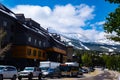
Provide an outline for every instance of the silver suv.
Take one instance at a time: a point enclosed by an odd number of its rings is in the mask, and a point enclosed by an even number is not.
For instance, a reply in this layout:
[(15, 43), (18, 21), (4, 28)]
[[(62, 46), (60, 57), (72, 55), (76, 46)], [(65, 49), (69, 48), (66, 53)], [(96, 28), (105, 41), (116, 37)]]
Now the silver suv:
[(29, 78), (27, 79), (32, 80), (33, 77), (38, 77), (39, 80), (41, 79), (41, 74), (42, 76), (40, 68), (36, 67), (25, 67), (25, 69), (24, 70), (19, 72), (18, 75), (18, 79), (21, 80), (23, 78)]
[(16, 67), (12, 66), (11, 66), (0, 65), (0, 80), (7, 79), (17, 80), (16, 79), (18, 74)]

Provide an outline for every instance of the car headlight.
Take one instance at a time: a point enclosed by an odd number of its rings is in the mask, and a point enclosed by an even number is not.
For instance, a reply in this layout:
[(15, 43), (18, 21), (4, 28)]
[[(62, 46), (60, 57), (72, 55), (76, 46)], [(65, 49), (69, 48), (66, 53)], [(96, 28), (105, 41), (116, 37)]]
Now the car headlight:
[(43, 75), (48, 75), (50, 73), (46, 72), (43, 72)]

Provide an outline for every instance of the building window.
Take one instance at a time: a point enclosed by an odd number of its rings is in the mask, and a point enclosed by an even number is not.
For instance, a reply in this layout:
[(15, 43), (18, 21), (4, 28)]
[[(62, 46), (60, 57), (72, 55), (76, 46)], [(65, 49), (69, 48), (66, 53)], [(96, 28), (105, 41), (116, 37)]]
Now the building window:
[(29, 25), (32, 26), (32, 23), (30, 21)]
[(31, 53), (31, 49), (27, 49), (27, 55), (29, 55), (30, 57)]
[(38, 51), (38, 57), (42, 57), (41, 51)]
[(41, 46), (41, 41), (39, 41), (39, 46)]
[(33, 56), (36, 56), (36, 50), (33, 50)]
[(47, 46), (46, 45), (44, 41), (43, 43), (43, 47)]
[(28, 41), (31, 42), (31, 37), (28, 37)]
[(37, 41), (35, 38), (35, 43), (34, 43), (36, 46)]
[(5, 21), (3, 21), (3, 26), (6, 27), (7, 26), (7, 22)]
[(43, 54), (43, 58), (47, 57), (46, 56), (44, 52)]

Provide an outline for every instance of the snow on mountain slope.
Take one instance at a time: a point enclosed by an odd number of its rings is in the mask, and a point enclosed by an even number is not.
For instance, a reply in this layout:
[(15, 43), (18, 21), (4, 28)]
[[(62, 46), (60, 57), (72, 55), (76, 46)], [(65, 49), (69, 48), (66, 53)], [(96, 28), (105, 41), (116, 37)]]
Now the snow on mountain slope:
[(51, 32), (53, 33), (57, 33), (61, 35), (61, 40), (65, 42), (66, 42), (67, 45), (75, 46), (73, 47), (78, 49), (85, 50), (93, 50), (100, 51), (115, 52), (120, 52), (120, 43), (109, 40), (105, 38), (103, 39), (92, 41), (87, 38), (87, 37), (82, 34), (78, 33), (65, 33), (55, 32)]
[(84, 45), (80, 42), (79, 42), (81, 46), (85, 48), (87, 50), (91, 50), (86, 46)]
[[(73, 44), (71, 45), (78, 49), (85, 50), (94, 50), (99, 51), (112, 52), (120, 52), (120, 47), (119, 43), (115, 43), (112, 41), (105, 40), (101, 40), (99, 43), (99, 41), (93, 42), (88, 42), (90, 41), (85, 42), (84, 40), (84, 42), (80, 40), (80, 38), (76, 36), (72, 37), (73, 36), (69, 37), (70, 35), (69, 36), (65, 35), (62, 34), (61, 36), (61, 40), (62, 39), (68, 43), (69, 42), (71, 44)], [(102, 43), (102, 41), (106, 42), (108, 43)]]

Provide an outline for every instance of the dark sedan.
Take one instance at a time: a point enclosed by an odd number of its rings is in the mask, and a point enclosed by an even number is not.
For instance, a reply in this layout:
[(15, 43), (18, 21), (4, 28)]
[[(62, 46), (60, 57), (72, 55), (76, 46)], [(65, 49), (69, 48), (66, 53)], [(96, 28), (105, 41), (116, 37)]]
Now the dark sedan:
[(44, 72), (42, 72), (42, 76), (45, 77), (51, 77), (49, 78), (55, 77), (59, 77), (60, 79), (61, 75), (61, 72), (59, 68), (52, 68), (54, 69), (50, 68), (46, 71)]

